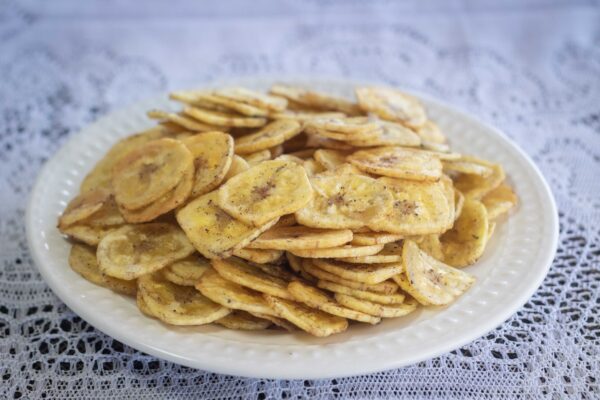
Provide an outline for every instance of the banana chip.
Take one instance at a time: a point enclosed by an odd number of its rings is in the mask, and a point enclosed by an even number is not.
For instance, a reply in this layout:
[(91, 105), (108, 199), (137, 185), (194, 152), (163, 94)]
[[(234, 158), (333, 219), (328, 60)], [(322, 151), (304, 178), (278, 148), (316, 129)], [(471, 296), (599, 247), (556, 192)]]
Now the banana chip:
[(184, 128), (190, 131), (201, 132), (214, 131), (223, 130), (224, 128), (216, 125), (204, 123), (188, 117), (184, 115), (174, 113), (170, 113), (158, 110), (152, 110), (147, 113), (149, 118), (169, 121), (177, 126)]
[(217, 205), (218, 192), (214, 191), (197, 198), (176, 212), (177, 221), (197, 250), (205, 257), (210, 259), (230, 257), (234, 250), (243, 248), (254, 239), (277, 222), (276, 218), (259, 227), (249, 226), (233, 218)]
[(213, 322), (222, 318), (231, 313), (231, 310), (211, 301), (194, 288), (185, 286), (175, 285), (164, 278), (162, 274), (158, 272), (141, 276), (138, 280), (138, 288), (147, 307), (151, 314), (162, 321), (174, 325), (201, 325)]
[(349, 308), (374, 316), (388, 318), (392, 318), (404, 316), (416, 310), (417, 303), (413, 301), (408, 301), (398, 304), (381, 304), (362, 299), (357, 298), (346, 294), (336, 293), (335, 298), (337, 302)]
[(482, 202), (486, 208), (489, 220), (494, 220), (504, 214), (509, 212), (518, 202), (518, 198), (510, 186), (503, 184), (488, 193), (483, 197)]
[(354, 245), (362, 245), (385, 244), (395, 242), (401, 240), (405, 236), (398, 234), (389, 233), (381, 232), (367, 232), (365, 233), (354, 233), (353, 238), (351, 243)]
[(259, 292), (269, 294), (283, 298), (290, 299), (294, 299), (287, 291), (287, 281), (271, 274), (265, 272), (256, 266), (245, 262), (238, 258), (232, 257), (225, 260), (213, 260), (212, 264), (214, 269), (224, 278), (228, 280)]
[(110, 191), (100, 188), (101, 189), (87, 191), (79, 195), (69, 202), (59, 219), (58, 228), (63, 228), (86, 219), (101, 209), (111, 196)]
[(444, 255), (442, 247), (442, 244), (440, 240), (440, 236), (436, 234), (429, 235), (423, 235), (418, 243), (418, 247), (423, 251), (432, 257), (440, 261), (444, 261)]
[(195, 171), (194, 182), (191, 194), (194, 197), (209, 192), (218, 187), (225, 177), (229, 170), (232, 162), (234, 142), (232, 137), (226, 133), (214, 131), (198, 134), (182, 140), (193, 156), (193, 163)]
[(257, 226), (263, 225), (269, 221), (282, 215), (292, 213), (305, 206), (312, 199), (312, 189), (304, 168), (294, 163), (276, 160), (264, 162), (232, 178), (221, 187), (218, 192), (218, 203), (221, 208), (231, 215), (243, 222)]
[(392, 121), (396, 121), (412, 128), (418, 128), (424, 125), (427, 120), (425, 110), (419, 101), (414, 97), (395, 89), (379, 87), (360, 87), (355, 90), (359, 105), (365, 112), (373, 113), (383, 119)]
[(249, 169), (250, 167), (247, 161), (243, 158), (239, 156), (234, 154), (232, 158), (231, 164), (225, 176), (224, 181), (228, 180), (232, 177), (236, 175)]
[(402, 260), (401, 255), (402, 249), (402, 245), (398, 243), (389, 243), (384, 245), (383, 249), (377, 253), (373, 255), (358, 256), (352, 257), (340, 258), (339, 260), (349, 263), (358, 264), (365, 264), (388, 263), (397, 263)]
[(351, 288), (337, 283), (324, 280), (319, 280), (316, 285), (320, 288), (325, 289), (335, 293), (339, 293), (376, 303), (383, 304), (396, 304), (404, 302), (405, 296), (399, 293), (385, 294)]
[(444, 171), (450, 171), (453, 173), (459, 173), (475, 175), (485, 178), (492, 175), (493, 171), (491, 167), (482, 163), (482, 160), (474, 159), (476, 158), (466, 156), (462, 156), (459, 160), (450, 160), (444, 161), (443, 165)]
[(251, 331), (268, 329), (267, 328), (272, 325), (272, 322), (266, 319), (260, 318), (243, 311), (234, 311), (226, 316), (220, 319), (215, 321), (215, 323), (223, 326), (229, 329), (240, 330), (247, 330)]
[(318, 128), (310, 124), (315, 120), (310, 120), (305, 123), (305, 132), (309, 135), (318, 136), (329, 139), (340, 141), (344, 141), (348, 142), (352, 141), (369, 140), (375, 139), (378, 135), (381, 128), (371, 130), (357, 131), (353, 133), (344, 132), (340, 132)]
[(102, 273), (99, 268), (96, 257), (96, 250), (92, 247), (79, 244), (74, 244), (71, 248), (69, 259), (69, 264), (72, 269), (87, 280), (97, 285), (108, 288), (116, 292), (132, 296), (136, 294), (137, 286), (136, 282), (119, 279), (108, 276)]
[(329, 314), (322, 311), (316, 310), (305, 305), (292, 301), (269, 295), (265, 295), (266, 300), (276, 313), (280, 317), (285, 319), (297, 326), (301, 329), (315, 336), (324, 337), (337, 333), (345, 331), (348, 327), (348, 323), (346, 319)]
[(501, 165), (481, 160), (478, 161), (492, 170), (491, 174), (485, 177), (472, 174), (461, 174), (454, 179), (454, 186), (463, 193), (464, 197), (469, 197), (475, 199), (480, 199), (482, 198), (502, 184), (505, 178), (505, 173)]
[(264, 264), (277, 262), (283, 255), (283, 251), (279, 250), (265, 249), (259, 249), (243, 248), (234, 251), (233, 255), (252, 262), (259, 264)]
[(271, 155), (270, 151), (268, 149), (264, 149), (259, 151), (244, 155), (243, 154), (243, 159), (245, 160), (249, 167), (251, 167), (257, 165), (262, 162), (270, 159)]
[(332, 274), (336, 275), (344, 279), (371, 284), (376, 284), (385, 281), (402, 272), (403, 268), (402, 262), (379, 264), (356, 264), (346, 263), (342, 261), (322, 259), (316, 259), (312, 261), (317, 267)]
[(314, 156), (315, 160), (326, 170), (333, 170), (337, 167), (345, 163), (346, 163), (346, 157), (351, 153), (347, 152), (325, 149), (320, 149), (314, 152)]
[(433, 156), (432, 154), (418, 150), (396, 147), (383, 147), (367, 150), (360, 150), (347, 157), (348, 161), (363, 171), (379, 175), (418, 181), (436, 181), (442, 176), (442, 165), (438, 157)]
[(304, 160), (302, 165), (305, 170), (307, 174), (307, 176), (312, 177), (324, 171), (324, 169), (321, 164), (320, 164), (313, 159), (314, 158), (310, 158), (306, 160)]
[(437, 124), (429, 120), (415, 130), (421, 137), (423, 141), (433, 143), (442, 144), (446, 142), (446, 138), (439, 128)]
[(289, 250), (302, 249), (313, 249), (334, 247), (343, 245), (351, 241), (353, 235), (351, 230), (333, 230), (312, 228), (301, 226), (288, 226), (286, 227), (274, 227), (264, 233), (248, 245), (248, 248), (261, 249)]
[(115, 278), (131, 280), (158, 270), (175, 261), (191, 255), (195, 250), (185, 235), (178, 227), (163, 223), (152, 223), (140, 225), (128, 225), (111, 232), (100, 241), (97, 251), (97, 257), (100, 269), (104, 273)]
[(340, 118), (346, 116), (342, 113), (336, 112), (306, 111), (297, 111), (285, 110), (287, 111), (273, 113), (269, 115), (269, 117), (276, 120), (285, 119), (290, 120), (294, 120), (300, 122), (305, 122), (313, 119), (320, 118)]
[(183, 91), (179, 92), (174, 92), (170, 94), (171, 98), (190, 105), (221, 111), (229, 112), (231, 111), (239, 113), (246, 116), (257, 117), (263, 117), (268, 115), (268, 111), (254, 106), (227, 98), (218, 96), (209, 91)]
[(370, 315), (341, 306), (322, 291), (314, 287), (295, 280), (288, 285), (288, 290), (294, 297), (296, 301), (303, 303), (312, 308), (320, 310), (329, 314), (358, 321), (372, 324), (376, 324), (380, 322), (380, 318), (377, 318)]
[(296, 121), (290, 120), (278, 120), (280, 121), (275, 121), (265, 126), (257, 132), (248, 135), (242, 136), (235, 141), (235, 150), (236, 154), (247, 154), (266, 149), (268, 149), (281, 144), (285, 141), (300, 133), (302, 129), (302, 125)]
[(164, 277), (171, 282), (183, 286), (194, 286), (206, 271), (211, 268), (210, 262), (204, 258), (193, 255), (174, 262), (162, 270)]
[(92, 227), (98, 227), (103, 228), (116, 227), (122, 225), (126, 222), (121, 213), (113, 196), (112, 195), (103, 203), (102, 207), (79, 223)]
[(485, 206), (479, 201), (467, 198), (465, 201), (461, 215), (457, 220), (453, 228), (441, 236), (442, 248), (444, 255), (444, 262), (455, 267), (463, 267), (475, 263), (482, 255), (487, 242), (489, 226), (487, 212)]
[(319, 131), (329, 131), (349, 134), (352, 135), (359, 133), (379, 130), (380, 128), (378, 123), (366, 117), (346, 117), (344, 118), (318, 118), (307, 121), (306, 128), (314, 128)]
[(340, 150), (352, 150), (355, 148), (347, 143), (343, 141), (331, 139), (316, 135), (308, 134), (307, 135), (306, 147), (312, 147), (323, 148), (327, 149)]
[(449, 266), (435, 259), (419, 249), (417, 245), (411, 241), (405, 241), (403, 253), (403, 261), (405, 269), (405, 274), (397, 275), (394, 279), (402, 289), (406, 291), (420, 303), (426, 305), (443, 305), (448, 304), (467, 290), (473, 284), (475, 280), (473, 276), (458, 269)]
[(379, 124), (381, 129), (374, 131), (375, 135), (374, 137), (366, 139), (358, 140), (353, 139), (349, 141), (350, 144), (357, 147), (393, 146), (404, 146), (413, 147), (421, 145), (421, 137), (413, 131), (397, 123), (381, 121)]
[(360, 113), (360, 108), (355, 104), (345, 99), (329, 95), (324, 93), (308, 90), (301, 87), (277, 84), (271, 87), (270, 92), (274, 94), (303, 105), (305, 106), (322, 110), (329, 110), (338, 111), (350, 115), (356, 115)]
[(145, 315), (149, 317), (155, 317), (152, 312), (147, 305), (143, 297), (143, 295), (141, 291), (137, 291), (137, 281), (129, 281), (136, 285), (136, 304), (139, 310)]
[(238, 87), (234, 87), (230, 88), (226, 88), (214, 91), (215, 95), (255, 106), (259, 108), (275, 112), (284, 111), (287, 105), (287, 100), (281, 97), (268, 95), (258, 92)]
[(98, 227), (82, 225), (75, 224), (61, 229), (61, 232), (75, 240), (82, 242), (91, 246), (97, 246), (103, 238), (115, 230), (119, 227)]
[(260, 127), (266, 124), (267, 120), (261, 117), (253, 117), (241, 116), (238, 114), (222, 112), (194, 107), (187, 106), (183, 109), (183, 113), (205, 124), (222, 127)]
[(383, 249), (383, 245), (376, 244), (376, 245), (357, 246), (349, 245), (345, 245), (336, 247), (316, 249), (299, 249), (289, 250), (296, 256), (307, 258), (342, 258), (366, 256), (376, 254)]

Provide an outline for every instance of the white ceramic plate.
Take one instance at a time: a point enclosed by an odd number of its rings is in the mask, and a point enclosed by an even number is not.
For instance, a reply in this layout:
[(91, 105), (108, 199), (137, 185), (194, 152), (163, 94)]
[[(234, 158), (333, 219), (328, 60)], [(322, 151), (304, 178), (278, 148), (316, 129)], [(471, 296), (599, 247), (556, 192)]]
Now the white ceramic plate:
[[(43, 168), (32, 191), (26, 219), (29, 245), (36, 264), (49, 286), (72, 310), (101, 331), (139, 350), (173, 362), (214, 372), (253, 377), (292, 379), (298, 378), (315, 379), (363, 374), (412, 364), (448, 352), (483, 335), (505, 321), (524, 304), (540, 284), (546, 274), (555, 253), (558, 233), (557, 212), (549, 187), (532, 161), (514, 144), (501, 133), (456, 110), (423, 97), (431, 119), (437, 122), (448, 136), (455, 150), (501, 163), (520, 198), (519, 207), (508, 220), (500, 223), (482, 259), (467, 270), (477, 277), (477, 283), (465, 294), (448, 308), (422, 309), (405, 318), (389, 319), (376, 326), (364, 325), (353, 326), (344, 333), (321, 339), (298, 333), (291, 334), (276, 331), (250, 332), (231, 331), (217, 326), (189, 327), (172, 327), (146, 317), (139, 312), (133, 300), (87, 282), (68, 267), (67, 259), (70, 245), (55, 228), (57, 218), (69, 200), (77, 194), (80, 181), (111, 145), (121, 137), (153, 125), (144, 115), (149, 108), (175, 107), (163, 96), (108, 115), (72, 137)], [(346, 96), (351, 95), (355, 83), (345, 82), (295, 80), (299, 83)], [(245, 86), (266, 90), (273, 81), (263, 79), (242, 81)]]

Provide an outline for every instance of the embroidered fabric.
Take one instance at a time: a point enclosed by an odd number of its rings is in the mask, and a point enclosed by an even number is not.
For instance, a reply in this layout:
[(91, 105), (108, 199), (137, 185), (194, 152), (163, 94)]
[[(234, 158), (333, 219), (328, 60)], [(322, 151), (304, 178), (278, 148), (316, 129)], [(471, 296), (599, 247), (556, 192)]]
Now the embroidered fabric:
[[(2, 398), (252, 398), (519, 398), (600, 398), (600, 179), (600, 10), (597, 1), (440, 2), (342, 1), (255, 1), (250, 9), (242, 0), (209, 3), (149, 1), (144, 4), (94, 1), (21, 2), (2, 0), (0, 4), (0, 307), (0, 393)], [(333, 380), (289, 381), (245, 379), (190, 369), (145, 355), (99, 332), (63, 305), (43, 282), (28, 253), (23, 222), (27, 195), (41, 166), (72, 133), (111, 110), (170, 89), (201, 85), (205, 81), (259, 75), (340, 77), (379, 81), (424, 92), (465, 110), (502, 129), (536, 161), (551, 185), (560, 210), (561, 229), (558, 253), (549, 274), (535, 295), (507, 322), (476, 341), (443, 356), (405, 368), (370, 375)]]

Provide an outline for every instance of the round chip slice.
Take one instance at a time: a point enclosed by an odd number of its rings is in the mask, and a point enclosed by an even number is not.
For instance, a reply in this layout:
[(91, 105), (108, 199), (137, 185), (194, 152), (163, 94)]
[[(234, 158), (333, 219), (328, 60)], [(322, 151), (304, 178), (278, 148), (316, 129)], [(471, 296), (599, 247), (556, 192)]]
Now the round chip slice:
[(408, 301), (398, 304), (381, 304), (358, 298), (344, 294), (336, 293), (335, 298), (339, 303), (349, 308), (371, 315), (386, 318), (392, 318), (404, 316), (414, 311), (417, 307), (417, 303), (413, 301)]
[(326, 248), (339, 246), (352, 241), (352, 231), (348, 230), (331, 230), (312, 228), (301, 226), (289, 226), (287, 227), (274, 227), (264, 233), (248, 245), (248, 248), (261, 249), (289, 250), (300, 249), (309, 249)]
[(488, 161), (479, 160), (480, 163), (491, 168), (492, 172), (489, 176), (483, 177), (471, 174), (461, 174), (454, 179), (454, 186), (463, 193), (464, 196), (479, 200), (496, 188), (501, 185), (505, 178), (505, 173), (501, 165), (487, 162)]
[(205, 132), (182, 140), (192, 154), (193, 158), (193, 163), (195, 171), (194, 180), (191, 196), (195, 197), (211, 191), (215, 188), (222, 182), (231, 166), (233, 155), (234, 140), (231, 136), (222, 132)]
[(287, 100), (281, 97), (263, 94), (263, 93), (239, 87), (231, 87), (217, 90), (214, 93), (215, 95), (248, 104), (259, 108), (277, 112), (286, 110), (287, 105)]
[(312, 188), (303, 167), (291, 162), (273, 160), (264, 162), (232, 178), (221, 187), (218, 192), (218, 203), (221, 208), (231, 215), (243, 222), (257, 226), (262, 225), (273, 219), (285, 214), (293, 213), (306, 205), (312, 199)]
[(482, 200), (482, 202), (486, 208), (489, 220), (494, 220), (506, 213), (517, 204), (518, 198), (510, 186), (503, 184), (488, 193)]
[(232, 217), (217, 206), (218, 191), (212, 191), (193, 200), (177, 211), (176, 216), (178, 222), (196, 249), (205, 257), (211, 259), (229, 257), (236, 250), (244, 247), (263, 232), (271, 227), (277, 222), (276, 218), (259, 227), (249, 226)]
[[(399, 285), (421, 303), (425, 305), (443, 305), (448, 304), (454, 300), (463, 293), (474, 283), (475, 279), (472, 275), (458, 269), (448, 266), (428, 255), (419, 249), (416, 243), (409, 241), (405, 241), (403, 252), (403, 261), (405, 268), (405, 279), (400, 275), (394, 278)], [(406, 290), (407, 284), (409, 289)]]
[(304, 168), (307, 174), (307, 176), (311, 177), (319, 173), (324, 171), (323, 167), (317, 162), (314, 159), (310, 158), (306, 160), (305, 159), (302, 165)]
[(228, 180), (232, 177), (236, 175), (249, 169), (250, 167), (247, 161), (243, 158), (239, 156), (234, 154), (232, 160), (229, 170), (225, 176), (224, 181)]
[(198, 282), (201, 277), (211, 266), (209, 261), (197, 255), (193, 255), (174, 262), (162, 270), (164, 277), (171, 282), (183, 286), (193, 286)]
[(332, 170), (346, 163), (346, 158), (351, 152), (345, 152), (327, 149), (320, 149), (314, 152), (314, 156), (315, 160), (326, 170)]
[(381, 263), (379, 264), (390, 263), (397, 263), (402, 260), (401, 255), (402, 249), (402, 245), (398, 243), (389, 243), (385, 244), (382, 250), (376, 254), (372, 255), (360, 256), (354, 257), (340, 258), (340, 260), (348, 263), (359, 264), (374, 264)]
[(266, 319), (256, 317), (246, 312), (242, 311), (233, 311), (232, 313), (220, 319), (215, 321), (215, 323), (223, 326), (229, 329), (240, 330), (247, 330), (251, 331), (268, 329), (267, 328), (272, 325), (272, 322)]
[(274, 94), (308, 107), (324, 110), (330, 110), (339, 111), (349, 115), (355, 115), (360, 114), (361, 110), (357, 105), (343, 98), (332, 96), (331, 95), (294, 86), (277, 84), (271, 87), (270, 92)]
[(364, 132), (375, 131), (381, 128), (379, 124), (367, 117), (361, 117), (331, 118), (316, 118), (306, 122), (306, 128), (311, 127), (323, 131), (330, 131), (342, 133), (354, 134)]
[(335, 247), (318, 249), (299, 249), (289, 250), (296, 256), (307, 258), (332, 258), (355, 257), (372, 255), (377, 253), (383, 249), (383, 245), (376, 244), (376, 245), (359, 246), (347, 245)]
[(375, 114), (381, 118), (392, 121), (397, 121), (412, 128), (417, 128), (425, 124), (427, 120), (425, 110), (419, 101), (414, 97), (395, 89), (380, 87), (360, 87), (355, 90), (359, 105), (364, 111)]
[(90, 190), (81, 194), (80, 194), (70, 201), (60, 217), (58, 224), (59, 228), (63, 228), (86, 219), (98, 211), (107, 203), (111, 196), (111, 192), (106, 189), (99, 188), (95, 190)]
[(165, 138), (150, 142), (132, 151), (119, 160), (115, 166), (112, 183), (116, 200), (120, 207), (130, 210), (139, 209), (157, 200), (174, 188), (180, 181), (186, 171), (193, 167), (193, 160), (192, 155), (185, 145), (176, 140)]
[(483, 253), (487, 242), (489, 225), (486, 208), (480, 201), (467, 198), (464, 203), (463, 209), (461, 215), (456, 221), (453, 228), (445, 233), (441, 236), (442, 250), (444, 254), (444, 262), (455, 267), (462, 267), (470, 265), (476, 262)]
[(75, 240), (82, 242), (91, 246), (97, 246), (103, 238), (113, 231), (119, 227), (99, 227), (75, 224), (60, 229), (61, 232), (66, 235)]
[(184, 128), (189, 131), (200, 132), (222, 130), (225, 128), (215, 125), (207, 124), (188, 117), (184, 115), (174, 113), (170, 113), (158, 110), (152, 110), (147, 113), (149, 118), (156, 119), (165, 120), (177, 126)]
[(302, 125), (296, 121), (290, 120), (279, 120), (270, 123), (255, 133), (239, 137), (235, 142), (235, 150), (236, 154), (247, 154), (262, 150), (271, 148), (278, 145), (300, 133), (302, 129)]
[(348, 161), (363, 171), (379, 175), (419, 181), (437, 181), (442, 176), (442, 165), (439, 158), (428, 152), (413, 149), (396, 147), (382, 147), (371, 149), (358, 151), (347, 157)]
[(446, 142), (446, 138), (439, 128), (437, 124), (429, 120), (421, 126), (416, 129), (416, 131), (421, 137), (425, 141), (433, 143), (442, 144)]
[(399, 124), (390, 122), (381, 121), (379, 123), (382, 129), (375, 131), (376, 136), (372, 138), (359, 140), (352, 139), (348, 142), (353, 146), (360, 147), (387, 146), (405, 146), (412, 147), (421, 145), (421, 140), (418, 134), (411, 130)]
[(352, 244), (357, 245), (385, 244), (399, 241), (399, 240), (403, 239), (404, 235), (388, 233), (372, 232), (368, 232), (364, 233), (354, 233), (353, 235)]
[(275, 263), (282, 257), (283, 253), (281, 250), (254, 249), (249, 248), (243, 248), (234, 251), (232, 254), (243, 259), (259, 264)]
[(174, 325), (181, 325), (185, 326), (194, 325), (201, 325), (213, 322), (231, 313), (231, 310), (216, 303), (208, 299), (193, 287), (181, 286), (172, 283), (165, 279), (161, 273), (146, 274), (138, 279), (138, 289), (141, 293), (146, 306), (152, 315), (164, 322)]
[(382, 264), (356, 264), (346, 263), (342, 261), (323, 259), (316, 259), (312, 261), (317, 267), (332, 274), (336, 275), (344, 279), (371, 284), (375, 284), (380, 283), (389, 279), (403, 271), (403, 266), (401, 262), (388, 263)]
[(310, 148), (314, 147), (318, 148), (322, 148), (338, 150), (353, 150), (354, 148), (353, 146), (343, 141), (336, 140), (323, 137), (317, 135), (307, 134), (306, 146)]
[(228, 113), (188, 106), (183, 109), (183, 113), (203, 123), (210, 124), (215, 126), (232, 127), (261, 127), (268, 121), (264, 118), (260, 117), (245, 117), (238, 114)]
[(247, 163), (250, 167), (257, 165), (262, 162), (270, 159), (271, 155), (269, 150), (268, 149), (264, 149), (253, 153), (244, 155), (243, 158)]
[(78, 244), (74, 244), (71, 248), (69, 259), (69, 264), (72, 269), (87, 280), (97, 285), (105, 287), (119, 293), (132, 296), (136, 294), (137, 286), (136, 282), (119, 279), (108, 276), (102, 273), (99, 268), (96, 257), (96, 249), (89, 246)]
[(156, 271), (175, 261), (187, 257), (195, 251), (193, 247), (183, 232), (176, 226), (164, 223), (152, 223), (140, 225), (128, 225), (114, 231), (105, 236), (98, 245), (97, 256), (100, 269), (103, 273), (116, 278), (127, 280), (131, 280), (143, 275)]
[(328, 290), (332, 292), (344, 294), (357, 298), (381, 304), (396, 304), (404, 302), (406, 296), (400, 293), (384, 294), (356, 289), (333, 282), (322, 280), (318, 280), (317, 285), (320, 288)]
[(321, 137), (339, 141), (351, 141), (368, 140), (375, 139), (378, 135), (381, 128), (373, 130), (366, 131), (359, 131), (352, 133), (343, 132), (339, 132), (317, 128), (311, 125), (310, 124), (312, 120), (309, 120), (306, 124), (305, 128), (305, 132), (310, 135), (319, 136)]
[(267, 116), (268, 112), (265, 110), (254, 106), (215, 95), (209, 91), (183, 91), (179, 92), (174, 92), (170, 94), (171, 98), (188, 104), (205, 108), (213, 109), (217, 111), (233, 111), (248, 116)]

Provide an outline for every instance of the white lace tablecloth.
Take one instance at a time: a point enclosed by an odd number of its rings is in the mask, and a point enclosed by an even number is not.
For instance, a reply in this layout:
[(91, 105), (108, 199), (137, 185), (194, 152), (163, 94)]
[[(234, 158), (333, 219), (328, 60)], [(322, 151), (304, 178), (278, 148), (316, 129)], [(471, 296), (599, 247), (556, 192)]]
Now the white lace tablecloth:
[[(0, 1), (0, 398), (133, 398), (137, 399), (216, 398), (461, 398), (600, 398), (600, 10), (598, 1), (506, 1), (418, 2), (318, 0), (186, 2), (180, 0), (139, 2), (58, 0), (52, 2)], [(44, 283), (32, 263), (26, 243), (23, 220), (27, 194), (41, 166), (71, 134), (110, 110), (168, 89), (199, 85), (206, 80), (256, 76), (302, 75), (376, 80), (423, 91), (475, 114), (506, 132), (537, 162), (550, 183), (560, 209), (561, 231), (558, 253), (549, 274), (532, 299), (504, 324), (471, 344), (438, 358), (405, 368), (360, 377), (315, 381), (287, 381), (242, 379), (182, 367), (145, 355), (100, 333), (63, 305)]]

